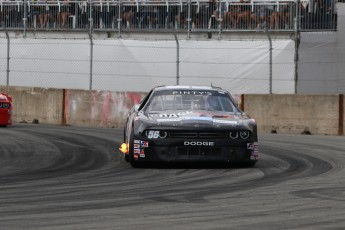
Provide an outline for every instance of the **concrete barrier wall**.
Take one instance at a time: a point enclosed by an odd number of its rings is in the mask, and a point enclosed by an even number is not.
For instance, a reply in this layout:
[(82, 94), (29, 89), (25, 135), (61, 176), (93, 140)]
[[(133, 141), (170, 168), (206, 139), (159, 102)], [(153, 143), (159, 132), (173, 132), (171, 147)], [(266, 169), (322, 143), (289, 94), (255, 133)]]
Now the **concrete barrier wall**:
[(275, 131), (279, 133), (286, 133), (299, 134), (306, 131), (312, 134), (331, 135), (338, 135), (339, 123), (339, 95), (244, 95), (244, 111), (257, 120), (259, 132), (270, 132)]
[[(35, 119), (44, 124), (64, 125), (94, 127), (114, 128), (123, 128), (128, 110), (135, 104), (139, 103), (146, 94), (146, 92), (122, 92), (54, 89), (14, 87), (9, 87), (8, 92), (13, 99), (13, 123), (24, 122), (31, 122)], [(269, 133), (273, 131), (281, 133), (299, 134), (303, 132), (310, 132), (311, 134), (328, 135), (344, 135), (344, 125), (345, 121), (344, 114), (345, 103), (342, 96), (336, 95), (259, 95), (242, 95), (241, 101), (244, 111), (257, 120), (259, 132)], [(0, 86), (0, 92), (7, 92), (5, 88)]]
[(101, 91), (72, 90), (65, 90), (65, 109), (66, 123), (67, 125), (80, 126), (105, 127), (123, 127), (128, 111), (134, 104), (138, 104), (147, 93), (141, 93)]
[[(8, 94), (12, 97), (13, 101), (13, 105), (12, 118), (13, 123), (17, 122), (25, 122), (32, 123), (36, 119), (41, 123), (58, 125), (62, 124), (63, 112), (62, 114), (63, 98), (63, 90), (61, 89), (30, 88), (26, 87), (8, 87)], [(6, 92), (6, 87), (0, 87), (0, 92)]]

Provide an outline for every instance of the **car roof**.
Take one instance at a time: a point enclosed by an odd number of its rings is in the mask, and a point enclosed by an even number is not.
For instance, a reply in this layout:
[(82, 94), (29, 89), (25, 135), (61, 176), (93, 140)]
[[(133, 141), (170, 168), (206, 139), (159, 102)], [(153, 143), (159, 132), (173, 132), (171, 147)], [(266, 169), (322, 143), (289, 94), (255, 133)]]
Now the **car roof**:
[(154, 88), (155, 91), (160, 90), (218, 90), (216, 91), (220, 90), (225, 91), (225, 90), (219, 87), (211, 86), (199, 86), (181, 85), (165, 85), (161, 86), (158, 86)]

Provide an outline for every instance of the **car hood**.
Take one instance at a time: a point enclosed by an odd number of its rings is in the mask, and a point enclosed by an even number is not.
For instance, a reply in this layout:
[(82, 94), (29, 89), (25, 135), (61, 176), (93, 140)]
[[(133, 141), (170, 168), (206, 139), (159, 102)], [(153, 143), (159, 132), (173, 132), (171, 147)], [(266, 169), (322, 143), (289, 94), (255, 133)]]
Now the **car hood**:
[(195, 127), (196, 125), (201, 127), (204, 126), (213, 126), (217, 127), (232, 126), (242, 126), (246, 124), (249, 118), (248, 116), (243, 113), (237, 113), (237, 114), (221, 112), (199, 111), (186, 111), (182, 112), (174, 111), (166, 111), (164, 112), (160, 112), (150, 113), (145, 116), (149, 121), (158, 125), (171, 126), (182, 126), (186, 127), (191, 126)]

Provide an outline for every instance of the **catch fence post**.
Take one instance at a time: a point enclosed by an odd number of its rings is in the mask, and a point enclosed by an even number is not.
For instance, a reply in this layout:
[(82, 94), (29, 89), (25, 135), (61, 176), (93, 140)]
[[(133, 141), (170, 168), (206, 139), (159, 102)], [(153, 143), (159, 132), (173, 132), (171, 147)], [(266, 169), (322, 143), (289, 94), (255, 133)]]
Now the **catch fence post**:
[(4, 28), (5, 34), (6, 34), (7, 42), (7, 58), (6, 75), (6, 92), (8, 95), (9, 91), (9, 79), (10, 67), (9, 69), (10, 61), (10, 38), (8, 32), (6, 28)]
[(273, 89), (272, 84), (273, 79), (272, 72), (272, 67), (273, 63), (272, 58), (272, 52), (273, 48), (272, 43), (272, 39), (267, 27), (267, 25), (265, 30), (269, 41), (269, 94), (272, 94), (272, 87)]
[(296, 95), (298, 92), (298, 68), (299, 50), (300, 38), (299, 27), (299, 23), (300, 9), (299, 11), (300, 4), (300, 0), (295, 0), (296, 8), (294, 20), (295, 20), (294, 26), (295, 32), (294, 36), (295, 44), (295, 48), (294, 63), (295, 67), (294, 72), (294, 79), (295, 83), (294, 92)]
[(176, 33), (176, 31), (174, 31), (174, 36), (176, 43), (177, 47), (177, 51), (176, 64), (176, 85), (179, 85), (179, 61), (180, 63), (179, 58), (179, 43)]
[(90, 74), (89, 72), (90, 76), (89, 85), (89, 90), (92, 90), (92, 86), (93, 70), (93, 44), (94, 46), (92, 34), (89, 32), (90, 45)]

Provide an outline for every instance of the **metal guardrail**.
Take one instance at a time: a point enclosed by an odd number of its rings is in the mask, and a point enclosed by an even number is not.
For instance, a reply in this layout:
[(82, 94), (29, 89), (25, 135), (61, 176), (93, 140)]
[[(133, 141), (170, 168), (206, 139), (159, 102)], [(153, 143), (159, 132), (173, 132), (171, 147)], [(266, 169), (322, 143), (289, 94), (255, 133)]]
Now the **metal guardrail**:
[(233, 31), (255, 31), (263, 28), (274, 31), (321, 31), (336, 30), (337, 24), (336, 1), (312, 0), (252, 0), (248, 1), (230, 0), (124, 0), (79, 0), (75, 1), (63, 0), (1, 0), (0, 5), (0, 29), (14, 30), (78, 30), (121, 31), (129, 30), (162, 31), (172, 29), (191, 32), (196, 31), (203, 31), (218, 30), (222, 32)]

